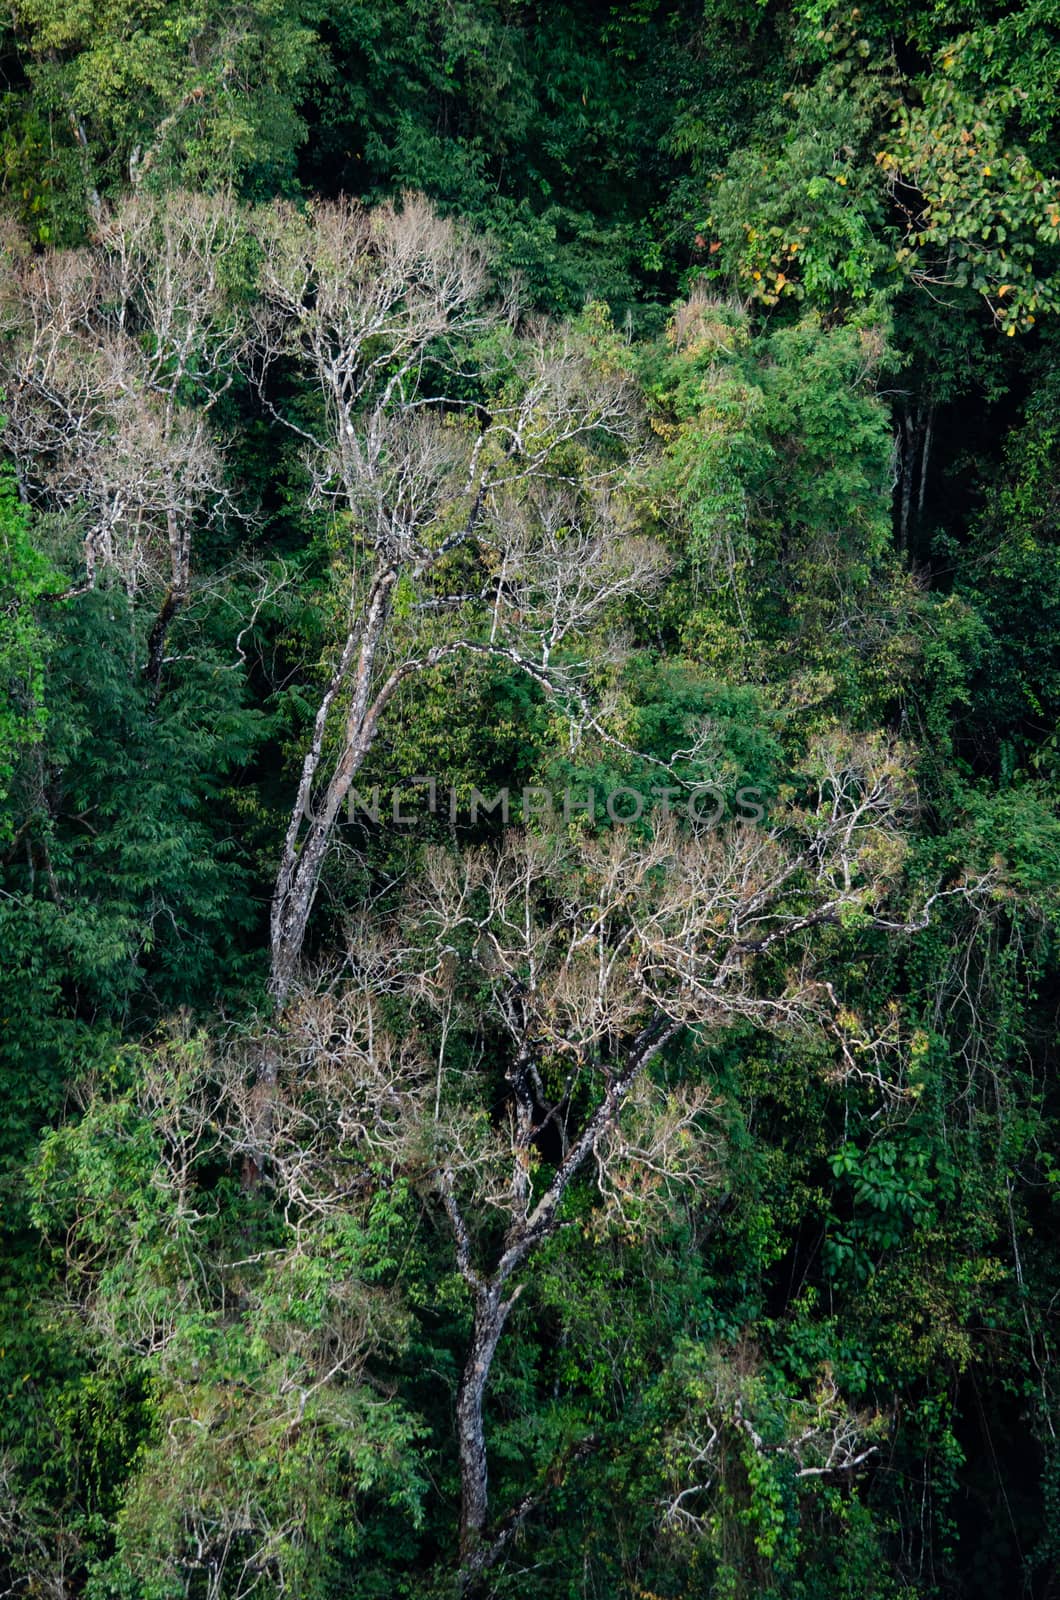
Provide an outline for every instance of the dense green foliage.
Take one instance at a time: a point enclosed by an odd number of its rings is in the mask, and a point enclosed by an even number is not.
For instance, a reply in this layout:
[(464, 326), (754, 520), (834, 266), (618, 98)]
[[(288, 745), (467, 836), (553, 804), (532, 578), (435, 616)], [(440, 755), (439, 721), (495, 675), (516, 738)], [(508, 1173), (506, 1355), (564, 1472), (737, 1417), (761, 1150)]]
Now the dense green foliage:
[[(0, 1176), (0, 1592), (88, 1600), (370, 1600), (468, 1595), (659, 1600), (1049, 1600), (1060, 1568), (1060, 1088), (1056, 1047), (1060, 941), (1060, 9), (1054, 4), (685, 0), (243, 0), (15, 0), (2, 24), (0, 383)], [(463, 1407), (490, 1273), (509, 1297), (485, 1368), (489, 1517), (469, 1530)], [(275, 896), (334, 800), (290, 972), (277, 981)], [(609, 1112), (507, 1281), (501, 1265), (602, 1104)], [(367, 719), (350, 659), (373, 605), (385, 619), (365, 682), (397, 680)], [(725, 814), (704, 840), (669, 803), (652, 785), (724, 794)], [(483, 809), (500, 787), (578, 797), (551, 817)], [(614, 955), (605, 981), (571, 953), (588, 926)], [(624, 1067), (654, 1027), (665, 1038), (620, 1093)], [(734, 821), (738, 792), (761, 803), (757, 822)], [(395, 783), (410, 821), (388, 822)]]

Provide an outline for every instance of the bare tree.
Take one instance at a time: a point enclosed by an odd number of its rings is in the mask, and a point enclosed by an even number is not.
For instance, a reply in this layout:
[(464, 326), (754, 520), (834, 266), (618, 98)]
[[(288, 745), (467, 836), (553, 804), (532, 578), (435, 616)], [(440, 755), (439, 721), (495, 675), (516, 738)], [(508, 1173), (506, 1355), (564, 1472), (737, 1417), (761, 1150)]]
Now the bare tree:
[[(296, 977), (325, 855), (351, 786), (371, 747), (381, 717), (404, 681), (464, 651), (503, 658), (525, 669), (550, 691), (571, 681), (570, 663), (556, 665), (564, 646), (612, 601), (649, 583), (662, 561), (635, 532), (614, 475), (615, 447), (631, 442), (639, 425), (632, 386), (614, 363), (595, 361), (568, 331), (531, 327), (516, 335), (504, 307), (489, 302), (487, 250), (462, 228), (437, 216), (423, 199), (370, 210), (346, 201), (314, 208), (306, 218), (282, 206), (261, 216), (263, 310), (259, 327), (264, 381), (276, 360), (293, 360), (320, 396), (320, 425), (299, 422), (314, 502), (328, 507), (347, 534), (346, 630), (318, 708), (277, 875), (271, 918), (271, 987), (281, 1008)], [(489, 338), (489, 349), (474, 353), (474, 341)]]
[(223, 198), (177, 194), (161, 199), (139, 196), (100, 216), (96, 240), (86, 249), (29, 255), (9, 236), (2, 311), (6, 336), (0, 370), (8, 414), (4, 440), (14, 456), (25, 493), (43, 508), (71, 515), (81, 532), (84, 560), (83, 588), (93, 587), (104, 571), (113, 572), (131, 595), (146, 586), (160, 601), (148, 645), (147, 675), (158, 682), (170, 623), (191, 596), (193, 534), (233, 508), (224, 463), (224, 447), (209, 414), (236, 374), (246, 332), (226, 279), (242, 225), (237, 207)]
[[(496, 1559), (534, 1502), (532, 1495), (491, 1526), (484, 1405), (493, 1363), (529, 1261), (561, 1224), (564, 1202), (575, 1181), (595, 1180), (602, 1217), (637, 1227), (681, 1185), (710, 1186), (719, 1163), (712, 1096), (701, 1084), (669, 1083), (645, 1070), (685, 1028), (716, 1032), (738, 1021), (785, 1034), (827, 1029), (846, 1070), (880, 1072), (874, 1041), (813, 968), (818, 931), (842, 922), (911, 933), (925, 926), (938, 895), (976, 893), (983, 885), (954, 884), (900, 915), (887, 913), (904, 861), (902, 838), (913, 799), (899, 748), (833, 742), (817, 754), (817, 795), (777, 825), (682, 833), (669, 821), (643, 839), (620, 829), (602, 837), (508, 835), (501, 847), (458, 855), (436, 851), (390, 924), (374, 916), (356, 931), (344, 972), (325, 993), (291, 991), (284, 1029), (269, 1031), (275, 1069), (268, 1132), (268, 1171), (286, 1205), (310, 1213), (348, 1204), (365, 1177), (364, 1160), (410, 1175), (444, 1212), (473, 1309), (472, 1331), (455, 1407), (461, 1479), (460, 1547), (467, 1586)], [(265, 1091), (236, 1068), (229, 1128), (235, 1154), (259, 1153), (262, 1127), (255, 1100)], [(440, 1070), (447, 1031), (427, 1023), (433, 1013), (477, 1040), (488, 1086)], [(395, 1039), (383, 1017), (397, 999), (422, 1020)], [(853, 1435), (839, 1431), (832, 1462), (853, 1460)], [(483, 1116), (498, 1079), (504, 1084), (503, 1115)]]

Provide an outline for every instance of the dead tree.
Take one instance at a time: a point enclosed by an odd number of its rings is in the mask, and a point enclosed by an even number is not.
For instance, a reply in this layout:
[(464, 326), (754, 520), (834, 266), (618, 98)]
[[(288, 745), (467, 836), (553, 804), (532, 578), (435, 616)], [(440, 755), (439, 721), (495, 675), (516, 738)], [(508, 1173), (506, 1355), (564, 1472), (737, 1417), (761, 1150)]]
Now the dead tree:
[[(620, 828), (602, 837), (508, 835), (500, 848), (462, 854), (437, 851), (389, 921), (375, 914), (355, 925), (342, 978), (325, 992), (290, 990), (283, 1029), (270, 1028), (263, 1046), (275, 1062), (267, 1132), (268, 1173), (287, 1209), (317, 1215), (351, 1204), (369, 1166), (408, 1175), (448, 1221), (457, 1267), (468, 1288), (473, 1321), (455, 1406), (461, 1483), (460, 1548), (464, 1583), (472, 1588), (537, 1501), (533, 1491), (498, 1521), (491, 1518), (485, 1414), (493, 1362), (532, 1258), (561, 1226), (564, 1203), (575, 1183), (595, 1183), (600, 1221), (642, 1226), (683, 1185), (709, 1191), (720, 1165), (712, 1095), (705, 1084), (673, 1083), (647, 1069), (683, 1029), (713, 1035), (739, 1021), (787, 1035), (825, 1029), (834, 1039), (839, 1071), (870, 1074), (888, 1093), (902, 1094), (896, 1041), (873, 1039), (814, 970), (819, 933), (844, 921), (906, 934), (925, 927), (941, 895), (978, 893), (985, 885), (952, 884), (897, 914), (889, 912), (904, 861), (903, 834), (913, 799), (899, 748), (833, 743), (817, 754), (818, 789), (810, 804), (773, 826), (680, 832), (671, 820), (643, 839)], [(229, 1130), (234, 1158), (261, 1152), (260, 1085), (236, 1066)], [(447, 1073), (442, 1058), (451, 1026), (480, 1041), (482, 1068), (467, 1077)], [(399, 1040), (381, 1020), (396, 1000), (408, 1006), (409, 1025)], [(505, 1083), (504, 1115), (483, 1118), (499, 1076)]]
[(114, 575), (131, 597), (146, 589), (157, 609), (149, 634), (145, 669), (149, 682), (159, 682), (169, 627), (191, 596), (193, 536), (234, 509), (224, 463), (224, 445), (209, 414), (238, 371), (246, 329), (235, 308), (227, 275), (243, 223), (237, 207), (222, 198), (176, 194), (160, 199), (139, 196), (100, 216), (95, 242), (82, 250), (27, 254), (9, 233), (2, 308), (5, 337), (0, 364), (7, 414), (4, 443), (14, 456), (24, 491), (41, 509), (68, 517), (80, 532), (84, 569), (70, 592), (93, 587), (105, 574)]
[[(296, 978), (324, 860), (348, 794), (375, 738), (380, 719), (406, 680), (464, 652), (505, 659), (526, 670), (548, 691), (570, 684), (570, 667), (556, 664), (561, 649), (614, 599), (651, 583), (660, 556), (635, 535), (612, 468), (605, 471), (598, 446), (629, 445), (638, 423), (633, 387), (615, 366), (592, 358), (567, 331), (533, 328), (516, 335), (503, 307), (489, 300), (488, 255), (482, 243), (414, 197), (402, 203), (369, 210), (349, 201), (315, 207), (306, 218), (287, 207), (274, 208), (260, 217), (263, 309), (259, 326), (264, 394), (275, 361), (291, 362), (319, 396), (322, 420), (316, 429), (299, 421), (314, 504), (327, 506), (345, 536), (346, 628), (319, 703), (282, 851), (271, 912), (271, 990), (281, 1009)], [(489, 333), (491, 355), (475, 357), (473, 343)]]

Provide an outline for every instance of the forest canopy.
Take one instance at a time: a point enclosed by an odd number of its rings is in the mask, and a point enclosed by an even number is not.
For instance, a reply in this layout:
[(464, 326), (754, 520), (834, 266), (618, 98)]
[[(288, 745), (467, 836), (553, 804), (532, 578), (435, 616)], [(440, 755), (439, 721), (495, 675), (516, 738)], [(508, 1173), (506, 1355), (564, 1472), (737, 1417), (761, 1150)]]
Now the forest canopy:
[(1057, 1071), (1060, 796), (1060, 13), (1049, 6), (539, 0), (13, 0), (0, 24), (0, 842), (0, 1594), (66, 1600), (502, 1600), (981, 1600), (1053, 1597), (1060, 1565), (1060, 1088)]

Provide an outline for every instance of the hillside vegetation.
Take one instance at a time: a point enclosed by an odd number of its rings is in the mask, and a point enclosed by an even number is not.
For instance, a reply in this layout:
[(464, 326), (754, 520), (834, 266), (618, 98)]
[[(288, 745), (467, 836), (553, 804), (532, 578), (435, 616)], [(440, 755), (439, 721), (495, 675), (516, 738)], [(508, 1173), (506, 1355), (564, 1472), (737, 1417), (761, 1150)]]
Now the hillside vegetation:
[(0, 1594), (55, 1600), (997, 1600), (1060, 1595), (1060, 1085), (1056, 1050), (1060, 916), (1060, 10), (1052, 3), (697, 0), (13, 0), (0, 26), (0, 1196)]

